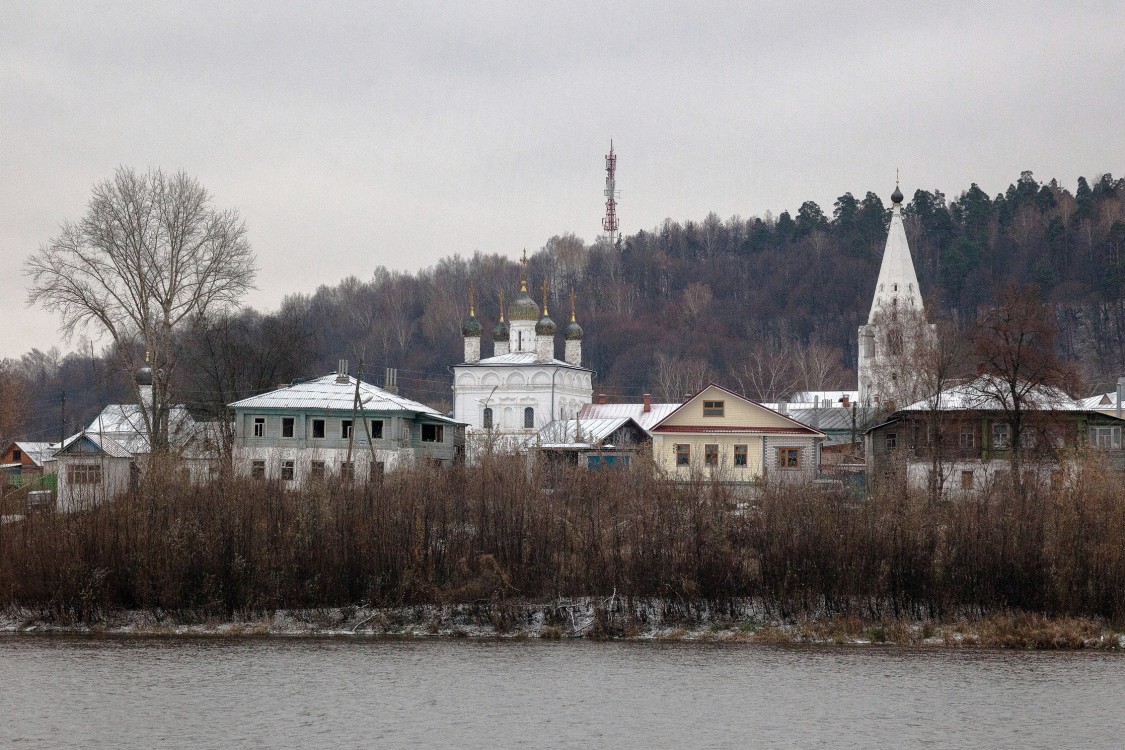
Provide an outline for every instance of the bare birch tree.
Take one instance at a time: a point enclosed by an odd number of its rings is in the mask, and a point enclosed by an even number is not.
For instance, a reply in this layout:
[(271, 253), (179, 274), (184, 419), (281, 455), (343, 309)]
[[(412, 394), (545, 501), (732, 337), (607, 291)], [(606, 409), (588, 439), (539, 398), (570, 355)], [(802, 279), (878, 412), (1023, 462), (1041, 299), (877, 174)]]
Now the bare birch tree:
[[(85, 215), (76, 222), (65, 222), (58, 233), (25, 262), (25, 273), (32, 280), (27, 301), (61, 315), (61, 329), (68, 337), (89, 326), (107, 335), (122, 366), (135, 373), (146, 351), (154, 372), (152, 404), (140, 409), (152, 451), (167, 451), (171, 385), (182, 347), (179, 334), (202, 323), (209, 314), (237, 306), (252, 285), (256, 269), (243, 221), (236, 210), (216, 210), (207, 189), (183, 172), (169, 175), (158, 169), (142, 174), (122, 166), (112, 178), (96, 185)], [(141, 404), (140, 391), (134, 381), (134, 397)]]

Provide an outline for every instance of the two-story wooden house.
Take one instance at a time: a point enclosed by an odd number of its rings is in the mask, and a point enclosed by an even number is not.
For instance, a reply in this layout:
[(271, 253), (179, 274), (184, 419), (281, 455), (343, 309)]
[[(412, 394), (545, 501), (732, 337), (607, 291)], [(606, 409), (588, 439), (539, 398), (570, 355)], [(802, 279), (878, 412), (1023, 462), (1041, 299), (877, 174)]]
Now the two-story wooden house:
[(294, 486), (331, 477), (366, 481), (388, 471), (420, 463), (448, 466), (463, 457), (465, 426), (431, 408), (341, 373), (295, 384), (232, 403), (235, 423), (233, 453), (234, 473), (257, 478), (276, 479)]
[(933, 490), (944, 496), (975, 493), (1010, 478), (1014, 443), (1019, 441), (1023, 479), (1044, 483), (1064, 482), (1082, 453), (1091, 453), (1107, 460), (1114, 469), (1125, 470), (1122, 436), (1125, 420), (1099, 411), (1053, 388), (1029, 387), (1020, 390), (1020, 436), (1016, 438), (1015, 409), (999, 383), (986, 375), (950, 388), (938, 395), (898, 410), (864, 433), (869, 486), (888, 481), (904, 482), (912, 488)]

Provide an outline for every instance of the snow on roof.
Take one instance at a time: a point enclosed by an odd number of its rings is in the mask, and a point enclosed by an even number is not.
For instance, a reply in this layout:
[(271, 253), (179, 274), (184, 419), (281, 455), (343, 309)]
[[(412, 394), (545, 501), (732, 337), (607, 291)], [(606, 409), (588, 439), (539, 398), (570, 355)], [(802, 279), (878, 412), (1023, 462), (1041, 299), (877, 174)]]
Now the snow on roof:
[(537, 439), (540, 447), (591, 445), (600, 444), (624, 425), (631, 423), (641, 428), (631, 417), (618, 417), (614, 418), (577, 419), (557, 420), (546, 425), (538, 432)]
[(507, 354), (482, 359), (477, 362), (461, 364), (457, 367), (476, 366), (480, 365), (487, 366), (504, 366), (527, 365), (558, 366), (579, 370), (588, 369), (553, 358), (544, 360), (539, 358), (535, 352), (512, 352)]
[(579, 418), (584, 424), (593, 419), (631, 418), (640, 426), (647, 431), (665, 418), (681, 405), (680, 403), (652, 403), (649, 412), (645, 412), (643, 403), (627, 404), (590, 404), (584, 405), (579, 413)]
[[(331, 374), (319, 378), (243, 399), (229, 405), (236, 409), (310, 409), (344, 411), (352, 411), (356, 390), (356, 378), (349, 376), (345, 382), (338, 382), (337, 375)], [(359, 380), (359, 394), (364, 409), (370, 412), (408, 412), (424, 414), (431, 418), (450, 423), (455, 422), (427, 405), (411, 400)]]
[[(1011, 408), (1010, 396), (1006, 393), (1007, 387), (1001, 380), (986, 374), (966, 383), (949, 388), (941, 393), (936, 404), (930, 399), (925, 399), (905, 407), (899, 411), (931, 411), (935, 409), (943, 411), (961, 410), (1000, 411)], [(1024, 408), (1051, 411), (1085, 411), (1090, 410), (1083, 403), (1072, 398), (1059, 389), (1051, 387), (1022, 385)]]
[(51, 458), (58, 449), (59, 445), (55, 443), (45, 442), (15, 441), (14, 445), (23, 452), (23, 454), (37, 465), (41, 465), (47, 460)]
[[(144, 417), (140, 407), (135, 404), (112, 404), (106, 406), (87, 428), (87, 432), (109, 434), (115, 437), (122, 435), (144, 435), (146, 431)], [(190, 432), (196, 424), (187, 409), (181, 406), (174, 406), (169, 409), (169, 434), (174, 435)]]
[(1086, 398), (1080, 400), (1084, 408), (1092, 410), (1115, 410), (1117, 403), (1117, 393), (1114, 391), (1102, 394), (1099, 394)]

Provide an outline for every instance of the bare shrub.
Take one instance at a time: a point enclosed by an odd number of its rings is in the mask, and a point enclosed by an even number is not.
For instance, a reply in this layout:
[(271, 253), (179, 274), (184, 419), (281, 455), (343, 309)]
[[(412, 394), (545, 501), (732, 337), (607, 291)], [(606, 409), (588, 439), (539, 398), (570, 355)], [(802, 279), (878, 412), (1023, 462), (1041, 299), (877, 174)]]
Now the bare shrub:
[[(275, 482), (226, 477), (202, 488), (166, 480), (144, 483), (137, 492), (75, 514), (47, 514), (0, 526), (0, 606), (31, 608), (58, 622), (95, 622), (120, 608), (191, 614), (192, 618), (248, 618), (283, 608), (326, 609), (362, 602), (374, 608), (456, 603), (511, 614), (511, 602), (597, 597), (597, 633), (614, 636), (641, 628), (626, 601), (657, 601), (662, 622), (692, 625), (717, 612), (734, 614), (733, 601), (753, 598), (772, 620), (831, 618), (831, 637), (854, 635), (864, 622), (943, 621), (1020, 611), (1125, 622), (1125, 489), (1116, 477), (1089, 466), (1074, 483), (1054, 491), (1035, 487), (1022, 494), (997, 490), (957, 502), (931, 503), (923, 494), (891, 487), (864, 499), (830, 488), (789, 484), (762, 487), (750, 503), (721, 484), (670, 485), (641, 470), (553, 474), (549, 489), (540, 475), (508, 457), (491, 457), (479, 466), (391, 473), (381, 485), (322, 484), (297, 493)], [(505, 631), (516, 625), (506, 614), (492, 626)], [(550, 625), (574, 627), (566, 617)]]

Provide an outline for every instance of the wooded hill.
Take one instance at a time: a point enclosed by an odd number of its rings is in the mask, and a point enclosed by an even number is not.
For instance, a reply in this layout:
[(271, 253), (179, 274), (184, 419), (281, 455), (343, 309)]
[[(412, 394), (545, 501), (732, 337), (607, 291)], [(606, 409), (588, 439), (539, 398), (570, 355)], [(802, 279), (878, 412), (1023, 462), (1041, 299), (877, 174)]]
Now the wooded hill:
[[(587, 245), (572, 233), (555, 236), (529, 258), (529, 280), (534, 291), (547, 280), (551, 316), (560, 326), (569, 319), (569, 289), (577, 292), (577, 318), (585, 330), (584, 362), (597, 372), (594, 389), (616, 399), (639, 399), (644, 391), (672, 401), (711, 378), (766, 401), (803, 388), (855, 387), (856, 327), (867, 319), (891, 212), (878, 193), (840, 195), (829, 212), (810, 200), (791, 215), (675, 221), (625, 237), (613, 248), (603, 240)], [(467, 311), (470, 282), (477, 288), (477, 316), (485, 327), (484, 352), (489, 354), (502, 291), (510, 300), (519, 283), (519, 264), (505, 256), (479, 253), (470, 258), (453, 256), (414, 274), (375, 269), (371, 279), (346, 278), (337, 285), (287, 297), (275, 314), (245, 310), (184, 338), (189, 353), (173, 376), (180, 399), (205, 414), (219, 414), (223, 404), (282, 383), (333, 371), (339, 358), (350, 359), (353, 374), (362, 359), (364, 379), (381, 384), (384, 367), (397, 367), (399, 386), (406, 395), (444, 409), (451, 404), (450, 366), (462, 360), (461, 323)], [(916, 190), (904, 207), (906, 229), (929, 315), (947, 317), (958, 327), (969, 328), (1000, 285), (1036, 284), (1055, 309), (1061, 355), (1077, 365), (1092, 388), (1125, 372), (1125, 179), (1080, 177), (1073, 193), (1053, 180), (1042, 184), (1026, 171), (1004, 193), (991, 197), (974, 184), (951, 201), (939, 191)], [(128, 399), (124, 373), (115, 371), (112, 361), (89, 349), (64, 357), (34, 350), (19, 361), (5, 361), (0, 384), (7, 407), (0, 420), (1, 436), (48, 440), (88, 423), (105, 402)], [(60, 427), (59, 394), (67, 392), (66, 424)]]

